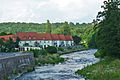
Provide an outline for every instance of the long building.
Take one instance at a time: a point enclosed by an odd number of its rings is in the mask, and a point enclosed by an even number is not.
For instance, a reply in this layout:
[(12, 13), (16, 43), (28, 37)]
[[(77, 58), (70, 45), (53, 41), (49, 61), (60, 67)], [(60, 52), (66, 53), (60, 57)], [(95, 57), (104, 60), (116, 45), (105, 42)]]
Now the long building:
[(16, 35), (12, 35), (0, 36), (0, 38), (4, 38), (5, 40), (11, 38), (14, 40), (12, 41), (16, 41), (16, 37), (18, 37), (22, 40), (19, 42), (19, 44), (20, 48), (19, 46), (20, 51), (24, 51), (32, 49), (39, 49), (44, 48), (49, 46), (62, 47), (66, 46), (70, 46), (74, 45), (74, 43), (73, 39), (71, 35), (59, 35), (55, 34), (43, 33), (29, 32), (20, 32), (16, 33)]

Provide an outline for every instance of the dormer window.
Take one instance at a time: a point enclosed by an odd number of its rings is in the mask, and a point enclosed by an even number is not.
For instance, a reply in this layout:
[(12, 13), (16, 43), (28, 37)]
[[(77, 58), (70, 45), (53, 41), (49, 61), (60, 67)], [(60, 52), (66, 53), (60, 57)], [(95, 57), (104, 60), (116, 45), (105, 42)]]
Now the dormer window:
[(26, 38), (27, 37), (24, 37), (24, 41)]
[(33, 39), (36, 39), (36, 37), (33, 37)]
[(28, 38), (31, 39), (31, 37)]
[(15, 40), (15, 38), (12, 39)]

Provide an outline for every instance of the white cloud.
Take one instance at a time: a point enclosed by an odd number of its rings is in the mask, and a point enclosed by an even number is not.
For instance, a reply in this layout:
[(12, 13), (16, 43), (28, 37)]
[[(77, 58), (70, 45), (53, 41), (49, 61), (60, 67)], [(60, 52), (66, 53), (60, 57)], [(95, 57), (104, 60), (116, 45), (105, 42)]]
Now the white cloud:
[(98, 11), (100, 11), (101, 6), (104, 0), (0, 0), (0, 22), (37, 22), (39, 23), (44, 22), (48, 19), (52, 22), (60, 22), (64, 21), (81, 22), (91, 22), (96, 16)]

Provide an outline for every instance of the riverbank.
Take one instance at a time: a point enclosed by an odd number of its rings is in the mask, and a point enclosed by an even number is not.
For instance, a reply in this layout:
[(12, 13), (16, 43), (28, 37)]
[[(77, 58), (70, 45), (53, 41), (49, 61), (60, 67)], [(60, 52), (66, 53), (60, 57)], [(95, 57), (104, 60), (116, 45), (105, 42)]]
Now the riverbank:
[(84, 50), (88, 50), (88, 48), (80, 48), (82, 49), (71, 50), (60, 52), (59, 52), (55, 54), (48, 54), (42, 57), (38, 58), (36, 58), (35, 63), (36, 65), (40, 66), (48, 64), (57, 64), (65, 61), (65, 59), (60, 57), (60, 56), (64, 54), (68, 54), (74, 52), (83, 51)]
[(81, 70), (79, 70), (75, 73), (83, 76), (87, 79), (92, 80), (120, 80), (120, 59), (108, 57), (107, 57), (105, 58), (104, 59), (104, 60), (100, 62), (87, 67)]

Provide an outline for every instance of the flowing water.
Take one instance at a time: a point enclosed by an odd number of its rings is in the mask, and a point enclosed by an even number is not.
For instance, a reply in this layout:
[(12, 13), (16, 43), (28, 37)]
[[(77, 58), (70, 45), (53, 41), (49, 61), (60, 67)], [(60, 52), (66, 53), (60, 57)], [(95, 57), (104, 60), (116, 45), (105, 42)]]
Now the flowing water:
[(95, 58), (94, 53), (98, 50), (94, 49), (89, 49), (91, 50), (88, 50), (77, 52), (72, 53), (63, 55), (61, 57), (68, 59), (65, 62), (54, 65), (50, 65), (37, 67), (35, 71), (28, 73), (27, 73), (20, 77), (15, 80), (85, 80), (82, 76), (78, 75), (75, 74), (75, 71), (79, 70), (77, 69), (82, 69), (87, 66), (99, 62), (99, 59), (97, 58)]

